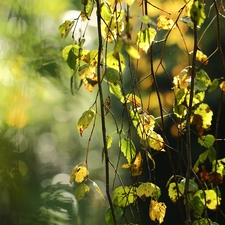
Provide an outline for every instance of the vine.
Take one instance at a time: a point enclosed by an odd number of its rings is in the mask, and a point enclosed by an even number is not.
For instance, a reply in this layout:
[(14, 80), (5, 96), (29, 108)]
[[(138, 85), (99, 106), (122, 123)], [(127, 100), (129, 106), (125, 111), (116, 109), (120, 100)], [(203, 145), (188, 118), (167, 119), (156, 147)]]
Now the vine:
[[(165, 203), (160, 201), (161, 189), (157, 184), (155, 177), (154, 170), (157, 165), (154, 158), (155, 154), (163, 154), (167, 153), (172, 170), (172, 174), (167, 183), (168, 194), (172, 202), (179, 202), (180, 210), (183, 216), (182, 204), (185, 210), (184, 224), (219, 224), (208, 217), (208, 210), (215, 210), (219, 213), (222, 199), (219, 185), (223, 182), (225, 158), (218, 158), (219, 149), (215, 148), (218, 138), (218, 130), (221, 114), (225, 83), (224, 78), (216, 78), (212, 80), (203, 68), (216, 51), (209, 57), (200, 50), (200, 44), (199, 33), (206, 20), (206, 7), (215, 9), (217, 29), (220, 33), (220, 19), (224, 17), (219, 10), (224, 8), (214, 0), (210, 7), (199, 1), (184, 1), (182, 6), (178, 8), (174, 15), (166, 10), (151, 3), (146, 0), (140, 1), (128, 0), (111, 2), (95, 0), (82, 1), (83, 9), (78, 18), (67, 20), (58, 28), (62, 38), (66, 38), (72, 30), (73, 43), (63, 48), (62, 55), (73, 73), (71, 77), (71, 93), (75, 92), (75, 81), (80, 78), (80, 88), (82, 84), (86, 90), (96, 95), (96, 100), (90, 108), (82, 114), (77, 123), (77, 128), (80, 135), (100, 118), (102, 129), (102, 159), (105, 163), (105, 176), (106, 194), (109, 204), (105, 217), (106, 224), (142, 224), (139, 214), (139, 202), (149, 198), (149, 218), (159, 224), (164, 222), (167, 207)], [(168, 42), (171, 35), (176, 29), (181, 36), (186, 54), (187, 64), (178, 74), (171, 76), (164, 64), (164, 58), (166, 58)], [(76, 165), (72, 171), (70, 182), (76, 182), (75, 196), (77, 200), (81, 200), (89, 191), (88, 181), (92, 183), (96, 191), (104, 198), (104, 195), (97, 184), (89, 178), (88, 161), (89, 142), (87, 148), (86, 161)], [(177, 174), (170, 151), (179, 151), (171, 146), (167, 138), (164, 117), (170, 118), (176, 127), (180, 139), (186, 151), (186, 155), (181, 157), (186, 165), (186, 173)], [(85, 49), (85, 30), (78, 39), (74, 35), (77, 26), (78, 20), (87, 21), (93, 13), (94, 7), (96, 7), (96, 14), (98, 38), (98, 46), (93, 50)], [(174, 97), (172, 113), (167, 113), (164, 107), (160, 92), (157, 75), (160, 68), (169, 77)], [(218, 115), (216, 125), (216, 136), (208, 133), (212, 124), (213, 112), (205, 101), (206, 96), (216, 90), (219, 86), (221, 90)], [(118, 154), (118, 162), (114, 165), (111, 160), (109, 152), (118, 137), (118, 146), (127, 163), (121, 163), (121, 153)], [(150, 99), (153, 88), (155, 88), (159, 109), (160, 123), (151, 111), (151, 104)], [(137, 76), (140, 63), (144, 60), (149, 57), (150, 73), (142, 79)], [(199, 145), (206, 150), (199, 155), (193, 167), (193, 150), (192, 139), (194, 133)], [(149, 99), (147, 105), (140, 87), (147, 79), (151, 80)], [(123, 109), (121, 119), (117, 118), (113, 113), (115, 105), (110, 96), (115, 96), (119, 101)], [(130, 185), (125, 185), (118, 169), (128, 169), (130, 174)], [(218, 49), (221, 59), (224, 75), (225, 73), (225, 63), (221, 46), (221, 36), (218, 32)], [(189, 47), (186, 42), (185, 29), (192, 33), (193, 40), (192, 51), (188, 51)], [(141, 9), (141, 14), (136, 19), (131, 10), (134, 4)], [(160, 48), (161, 53), (159, 63), (155, 64), (154, 48)], [(127, 90), (124, 80), (127, 73), (131, 73), (130, 84), (131, 88)], [(157, 25), (149, 11), (154, 9), (161, 13), (157, 19)], [(149, 178), (143, 182), (141, 176), (147, 164)], [(136, 34), (132, 22), (134, 17), (140, 25), (140, 29)], [(109, 134), (107, 128), (109, 122), (116, 127), (114, 134)], [(115, 188), (115, 180), (119, 181), (120, 185)], [(210, 171), (205, 167), (210, 163)], [(138, 137), (139, 143), (133, 141)], [(114, 174), (110, 173), (112, 167)], [(163, 35), (163, 30), (168, 32)], [(91, 135), (94, 130), (94, 124)]]

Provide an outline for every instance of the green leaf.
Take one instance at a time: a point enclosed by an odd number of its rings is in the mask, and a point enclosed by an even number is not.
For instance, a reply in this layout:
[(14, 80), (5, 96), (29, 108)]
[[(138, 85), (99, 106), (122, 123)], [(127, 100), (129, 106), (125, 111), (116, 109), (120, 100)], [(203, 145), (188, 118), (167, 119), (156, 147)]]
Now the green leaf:
[(93, 110), (87, 110), (89, 111), (85, 111), (79, 119), (77, 124), (77, 128), (81, 136), (82, 136), (83, 132), (83, 130), (88, 128), (90, 124), (93, 120), (95, 116), (95, 111)]
[(192, 20), (190, 20), (192, 19), (187, 16), (185, 16), (180, 19), (180, 20), (186, 24), (192, 29), (194, 28), (194, 24)]
[[(172, 202), (176, 202), (178, 199), (179, 198), (183, 195), (184, 191), (184, 185), (179, 183), (178, 183), (176, 187), (176, 183), (172, 182), (174, 183), (170, 183), (168, 190), (168, 194)], [(177, 187), (178, 185), (178, 189), (177, 191)]]
[(68, 35), (74, 24), (74, 20), (72, 21), (68, 20), (67, 19), (64, 23), (59, 26), (58, 30), (62, 38), (66, 38)]
[(176, 93), (175, 98), (175, 104), (178, 105), (182, 104), (184, 101), (187, 94), (187, 93), (186, 89), (183, 88), (181, 89)]
[(210, 93), (216, 89), (219, 85), (219, 83), (218, 79), (214, 79), (211, 84), (208, 90), (209, 94)]
[(148, 182), (144, 183), (142, 183), (142, 184), (138, 186), (137, 191), (137, 196), (145, 200), (145, 198), (149, 197), (153, 197), (158, 200), (161, 194), (161, 192), (160, 188), (156, 185), (152, 183)]
[(196, 76), (194, 82), (194, 86), (195, 90), (202, 91), (208, 90), (207, 89), (211, 84), (211, 80), (207, 73), (203, 70), (201, 68), (198, 72), (197, 70)]
[[(109, 206), (108, 208), (105, 215), (105, 220), (107, 224), (108, 225), (114, 225), (113, 217), (112, 216), (112, 212)], [(116, 205), (112, 206), (114, 207), (114, 211), (116, 219), (116, 221), (119, 221), (123, 214), (123, 209), (120, 207)]]
[(194, 208), (193, 209), (197, 215), (201, 216), (204, 210), (205, 207), (204, 198), (205, 200), (204, 193), (202, 190), (198, 190), (194, 195), (192, 199), (190, 198), (191, 203), (190, 206)]
[(202, 3), (198, 1), (194, 1), (190, 10), (191, 18), (194, 23), (196, 23), (196, 25), (201, 27), (202, 23), (203, 24), (206, 17), (204, 11), (204, 3)]
[(80, 56), (80, 54), (82, 50), (80, 46), (78, 45), (68, 45), (70, 46), (66, 46), (62, 51), (62, 55), (64, 59), (68, 64), (68, 65), (71, 69), (75, 70), (77, 62), (77, 60)]
[(140, 55), (138, 51), (135, 47), (132, 46), (127, 44), (126, 46), (125, 44), (125, 49), (126, 51), (132, 58), (136, 59), (140, 59)]
[(151, 28), (147, 28), (138, 32), (136, 42), (138, 47), (139, 47), (144, 51), (147, 53), (148, 50), (154, 40), (157, 33), (155, 29)]
[(131, 140), (128, 138), (123, 138), (125, 139), (121, 139), (119, 143), (120, 148), (124, 155), (127, 160), (128, 164), (131, 164), (132, 158), (133, 160), (136, 155), (136, 149), (132, 141), (133, 140)]
[(213, 222), (208, 218), (202, 218), (198, 220), (195, 220), (193, 223), (193, 225), (220, 225), (218, 223), (214, 222)]
[(125, 207), (131, 204), (135, 201), (137, 197), (136, 196), (136, 188), (132, 186), (118, 186), (113, 192), (113, 203), (121, 207)]
[(113, 139), (112, 136), (107, 136), (107, 149), (109, 149), (111, 147)]
[(124, 58), (121, 53), (114, 54), (114, 52), (109, 52), (106, 57), (106, 64), (107, 66), (116, 70), (119, 72), (121, 71), (122, 73), (125, 68), (125, 62)]
[(84, 197), (86, 193), (90, 191), (90, 189), (85, 183), (81, 183), (75, 190), (74, 194), (76, 199), (79, 201), (80, 200)]
[(114, 69), (109, 67), (110, 68), (107, 68), (104, 75), (104, 79), (110, 83), (114, 83), (112, 84), (117, 85), (120, 80), (120, 75), (118, 71)]
[(93, 184), (93, 186), (99, 195), (105, 200), (104, 196), (101, 190), (97, 184), (95, 183), (97, 182), (92, 182)]
[[(189, 185), (188, 190), (191, 192), (196, 192), (198, 190), (198, 186), (196, 182), (194, 180), (190, 179), (189, 181)], [(186, 178), (184, 178), (180, 181), (180, 185), (181, 184), (185, 187)]]
[(110, 21), (113, 17), (112, 9), (107, 1), (104, 1), (101, 5), (101, 15), (102, 19), (106, 22)]
[(121, 90), (121, 89), (120, 85), (116, 84), (118, 85), (110, 84), (110, 92), (114, 95), (121, 100), (123, 97)]
[(213, 146), (213, 145), (215, 141), (215, 139), (213, 135), (207, 134), (208, 135), (204, 135), (198, 138), (198, 143), (202, 146), (206, 148), (211, 148), (209, 147)]
[(94, 0), (83, 0), (84, 9), (81, 15), (82, 15), (82, 18), (84, 21), (91, 16), (94, 6), (95, 2)]
[(212, 162), (216, 159), (216, 152), (215, 148), (211, 146), (208, 151), (209, 151), (209, 161)]

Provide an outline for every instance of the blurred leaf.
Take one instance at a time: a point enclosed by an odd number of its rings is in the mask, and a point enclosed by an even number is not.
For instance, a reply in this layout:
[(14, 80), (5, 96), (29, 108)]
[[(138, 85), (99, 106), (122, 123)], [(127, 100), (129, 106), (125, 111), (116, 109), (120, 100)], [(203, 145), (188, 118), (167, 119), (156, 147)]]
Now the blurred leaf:
[(158, 21), (157, 24), (157, 29), (159, 30), (163, 29), (165, 30), (169, 30), (174, 29), (176, 25), (175, 24), (173, 20), (168, 17), (164, 15), (160, 15), (157, 20)]
[(127, 160), (128, 163), (130, 164), (132, 160), (132, 158), (133, 160), (136, 154), (136, 149), (132, 141), (133, 140), (131, 140), (128, 138), (124, 139), (126, 138), (122, 139), (121, 139), (119, 143), (120, 148), (124, 155)]
[(125, 47), (126, 52), (133, 58), (136, 59), (140, 59), (140, 55), (137, 49), (134, 47), (130, 45), (126, 44)]
[[(114, 225), (114, 223), (111, 210), (110, 207), (108, 208), (107, 209), (105, 216), (105, 220), (107, 224), (108, 225)], [(123, 214), (123, 209), (120, 207), (116, 205), (114, 205), (114, 211), (116, 219), (116, 221), (119, 221)]]
[(113, 195), (113, 203), (121, 207), (125, 207), (135, 202), (136, 198), (136, 188), (132, 186), (128, 187), (129, 186), (120, 186), (115, 189), (114, 188)]
[(81, 183), (75, 190), (74, 194), (76, 199), (79, 201), (84, 197), (86, 193), (90, 191), (90, 189), (85, 183)]
[(123, 97), (121, 90), (121, 89), (120, 85), (116, 84), (118, 85), (110, 84), (110, 92), (114, 95), (121, 100)]
[(117, 85), (120, 80), (120, 75), (118, 71), (114, 69), (109, 67), (110, 68), (107, 68), (104, 75), (104, 79), (110, 83), (115, 84), (113, 85)]
[(107, 149), (109, 149), (111, 147), (113, 140), (112, 136), (107, 136)]
[(136, 42), (138, 47), (140, 47), (146, 54), (148, 50), (155, 38), (156, 34), (157, 33), (155, 29), (151, 28), (147, 28), (138, 32)]
[(207, 55), (205, 55), (202, 51), (198, 50), (197, 51), (196, 56), (196, 60), (200, 61), (202, 63), (205, 65), (209, 64), (208, 63), (208, 59)]
[(58, 30), (62, 38), (66, 38), (71, 30), (73, 26), (75, 21), (66, 20), (64, 23), (59, 26)]
[(218, 79), (214, 79), (211, 84), (208, 90), (209, 94), (210, 93), (216, 89), (218, 87), (219, 83)]
[(204, 135), (198, 138), (198, 143), (202, 146), (206, 148), (211, 148), (209, 147), (213, 146), (215, 139), (213, 135), (207, 134), (209, 135)]
[(93, 186), (99, 195), (105, 200), (104, 196), (101, 190), (97, 184), (95, 183), (97, 182), (93, 182)]
[(123, 54), (117, 53), (119, 54), (114, 54), (114, 52), (109, 52), (106, 57), (106, 65), (111, 68), (115, 69), (115, 70), (119, 72), (121, 71), (122, 73), (125, 68), (125, 61), (123, 56), (121, 55)]
[(77, 124), (77, 128), (81, 136), (82, 136), (83, 132), (83, 130), (88, 128), (90, 124), (93, 120), (95, 116), (95, 111), (93, 110), (87, 110), (89, 111), (85, 111), (79, 119)]
[(82, 12), (81, 13), (82, 20), (85, 21), (86, 19), (90, 19), (90, 17), (92, 13), (94, 7), (95, 1), (93, 0), (82, 0), (82, 4), (84, 5), (84, 8)]
[(166, 212), (166, 206), (164, 202), (158, 202), (152, 199), (150, 203), (149, 211), (149, 215), (151, 220), (155, 221), (157, 220), (159, 224), (163, 223)]
[(225, 92), (225, 81), (223, 81), (223, 83), (222, 81), (220, 85), (219, 85), (221, 90), (224, 92)]
[(206, 17), (204, 11), (204, 3), (202, 3), (198, 1), (194, 1), (190, 10), (191, 18), (194, 23), (196, 23), (196, 25), (201, 27), (202, 23), (203, 24)]
[(185, 16), (180, 19), (180, 20), (186, 24), (192, 29), (194, 28), (194, 24), (190, 17), (186, 16)]

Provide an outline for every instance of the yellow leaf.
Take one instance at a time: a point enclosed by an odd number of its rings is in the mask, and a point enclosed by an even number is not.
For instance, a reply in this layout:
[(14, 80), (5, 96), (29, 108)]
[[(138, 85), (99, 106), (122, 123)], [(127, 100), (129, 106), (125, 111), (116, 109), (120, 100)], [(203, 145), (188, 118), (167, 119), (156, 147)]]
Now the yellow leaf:
[(213, 190), (205, 190), (206, 200), (206, 205), (209, 209), (214, 210), (216, 210), (221, 201), (221, 198), (217, 196), (217, 193)]
[(88, 172), (89, 173), (87, 168), (84, 166), (78, 166), (78, 165), (74, 167), (70, 176), (70, 183), (72, 183), (74, 181), (79, 184), (83, 182), (88, 176)]
[(155, 150), (160, 151), (166, 151), (163, 149), (164, 145), (164, 141), (160, 134), (158, 134), (154, 131), (153, 130), (150, 134), (150, 135), (147, 139), (149, 146)]
[(198, 50), (197, 51), (196, 56), (196, 60), (200, 61), (202, 63), (205, 65), (209, 64), (208, 63), (208, 59), (207, 55), (205, 55), (202, 51)]
[(85, 195), (86, 193), (90, 191), (90, 188), (84, 183), (81, 184), (76, 188), (74, 193), (75, 197), (78, 201), (82, 199)]
[(173, 20), (168, 17), (164, 15), (160, 15), (157, 20), (158, 20), (157, 25), (157, 29), (159, 30), (163, 29), (166, 30), (170, 30), (175, 28), (175, 25)]
[(166, 212), (166, 207), (165, 203), (161, 202), (158, 202), (154, 200), (151, 200), (149, 211), (149, 215), (151, 220), (156, 221), (156, 219), (159, 223), (160, 225), (164, 220), (164, 219)]
[(225, 81), (223, 81), (220, 85), (221, 90), (224, 92), (225, 92)]

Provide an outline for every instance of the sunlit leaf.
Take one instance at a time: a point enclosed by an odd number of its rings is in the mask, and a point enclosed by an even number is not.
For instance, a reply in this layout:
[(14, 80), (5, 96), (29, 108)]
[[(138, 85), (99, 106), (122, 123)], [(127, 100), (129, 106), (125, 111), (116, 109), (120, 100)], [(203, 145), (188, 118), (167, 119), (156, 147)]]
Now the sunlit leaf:
[[(203, 103), (198, 106), (198, 107), (194, 112), (194, 116), (192, 122), (192, 123), (196, 125), (197, 128), (209, 129), (209, 128), (211, 125), (211, 124), (213, 113), (207, 104)], [(198, 115), (201, 117), (197, 120), (196, 121), (197, 116)]]
[(89, 173), (87, 168), (84, 166), (78, 166), (78, 165), (74, 167), (71, 173), (70, 178), (70, 183), (72, 183), (74, 181), (79, 184), (83, 182), (88, 176), (88, 172)]
[(214, 143), (215, 139), (216, 138), (212, 135), (208, 134), (207, 135), (199, 137), (198, 139), (198, 143), (204, 147), (207, 148), (211, 147)]
[(140, 21), (145, 24), (150, 24), (154, 23), (148, 15), (145, 15), (140, 17)]
[(107, 149), (109, 149), (111, 147), (113, 139), (112, 136), (107, 136)]
[(136, 198), (136, 188), (132, 186), (120, 186), (115, 189), (114, 188), (113, 195), (113, 203), (121, 207), (125, 207), (135, 202)]
[[(179, 183), (178, 182), (176, 186), (176, 183), (172, 182), (174, 183), (170, 183), (169, 186), (168, 190), (168, 194), (172, 202), (175, 202), (183, 195), (184, 191), (184, 185)], [(177, 189), (178, 186), (178, 191)]]
[(147, 28), (138, 32), (136, 42), (138, 47), (139, 47), (144, 51), (147, 53), (148, 50), (155, 38), (156, 34), (157, 33), (155, 29), (151, 28)]
[(132, 158), (133, 160), (136, 154), (136, 149), (132, 141), (133, 140), (131, 140), (128, 138), (124, 139), (126, 138), (122, 139), (121, 139), (119, 143), (120, 148), (124, 155), (127, 160), (128, 163), (130, 164), (132, 160)]
[(87, 18), (88, 20), (91, 15), (94, 7), (95, 1), (93, 0), (83, 0), (82, 2), (84, 6), (84, 9), (81, 13), (82, 20), (85, 21)]
[(118, 71), (119, 70), (116, 70), (112, 68), (108, 67), (110, 68), (107, 68), (104, 75), (104, 79), (110, 83), (114, 83), (112, 84), (117, 85), (120, 80), (120, 75)]
[(208, 59), (207, 55), (205, 55), (202, 51), (198, 50), (197, 51), (196, 56), (196, 60), (200, 61), (201, 62), (205, 65), (209, 64), (208, 63)]
[(186, 116), (187, 112), (187, 106), (182, 104), (180, 105), (174, 105), (173, 110), (174, 113), (177, 117), (182, 118)]
[(136, 59), (140, 59), (140, 57), (139, 53), (137, 49), (130, 45), (125, 45), (125, 49), (126, 51), (132, 58)]
[(105, 198), (101, 190), (97, 184), (95, 183), (97, 182), (93, 182), (93, 186), (99, 195), (105, 200)]
[(107, 22), (111, 20), (113, 17), (112, 9), (108, 2), (107, 1), (103, 1), (101, 4), (101, 16), (103, 20)]
[(181, 71), (180, 74), (179, 74), (175, 76), (174, 75), (173, 83), (175, 86), (176, 87), (183, 89), (183, 88), (187, 88), (189, 87), (191, 82), (190, 67), (187, 67)]
[[(205, 97), (205, 93), (203, 90), (202, 92), (198, 92), (194, 94), (192, 101), (192, 106), (196, 105), (197, 104), (202, 103)], [(189, 105), (190, 97), (189, 91), (188, 94), (186, 96), (186, 104)]]
[(85, 89), (89, 91), (90, 92), (92, 92), (95, 86), (97, 85), (98, 81), (96, 71), (96, 67), (94, 66), (92, 66), (88, 64), (85, 64), (79, 68), (78, 74), (82, 81), (85, 87)]
[(185, 88), (181, 88), (183, 89), (179, 89), (175, 96), (175, 104), (178, 105), (182, 104), (184, 102), (187, 95), (187, 89)]
[(76, 199), (77, 200), (79, 201), (80, 200), (84, 197), (86, 193), (90, 191), (90, 189), (85, 183), (81, 183), (75, 190), (74, 194)]
[[(111, 209), (109, 208), (111, 207), (107, 208), (105, 216), (105, 220), (107, 224), (108, 225), (114, 225), (114, 223)], [(116, 205), (114, 205), (114, 211), (116, 219), (116, 221), (119, 221), (123, 214), (123, 209), (120, 207)]]
[(122, 73), (125, 68), (125, 60), (122, 54), (114, 54), (114, 52), (109, 52), (106, 57), (106, 64), (107, 66), (116, 70), (119, 72), (121, 71)]
[(209, 94), (210, 93), (216, 89), (218, 87), (219, 83), (218, 79), (214, 79), (211, 84), (208, 90)]
[(204, 3), (198, 1), (194, 1), (190, 10), (190, 12), (191, 18), (194, 23), (196, 23), (196, 25), (201, 27), (202, 23), (203, 24), (206, 17), (204, 11)]
[(110, 84), (110, 92), (118, 98), (121, 99), (123, 98), (123, 95), (122, 94), (120, 85), (116, 84), (118, 85)]
[(148, 182), (144, 183), (142, 183), (142, 184), (138, 186), (137, 191), (137, 196), (144, 200), (145, 200), (145, 198), (149, 197), (153, 197), (155, 199), (159, 199), (160, 195), (161, 195), (161, 191), (159, 187), (156, 185), (152, 183)]
[(160, 224), (164, 221), (164, 219), (166, 212), (166, 206), (164, 202), (158, 202), (152, 199), (150, 203), (149, 212), (150, 219), (154, 221), (158, 221), (159, 225)]
[(68, 65), (71, 69), (75, 70), (77, 62), (78, 57), (79, 58), (82, 51), (81, 47), (78, 45), (69, 45), (65, 47), (62, 51), (62, 55), (64, 59), (68, 64)]
[(93, 110), (88, 110), (86, 111), (85, 111), (79, 119), (77, 124), (77, 128), (81, 136), (82, 136), (83, 132), (83, 130), (88, 128), (90, 124), (93, 120), (95, 115), (95, 111)]
[(175, 26), (174, 21), (170, 18), (164, 15), (160, 15), (157, 20), (158, 21), (157, 24), (157, 29), (159, 30), (163, 29), (166, 30), (170, 30), (175, 28)]
[(133, 103), (135, 107), (140, 106), (142, 102), (140, 98), (136, 95), (132, 93), (133, 94), (127, 94), (123, 100), (122, 102), (125, 103), (126, 102), (127, 103), (132, 102)]
[(64, 23), (59, 26), (58, 30), (62, 38), (66, 38), (71, 30), (74, 24), (74, 20), (72, 21), (68, 20), (67, 19)]
[(225, 81), (223, 81), (223, 83), (222, 81), (220, 85), (219, 85), (221, 90), (224, 92), (225, 92)]
[(205, 197), (207, 209), (208, 208), (212, 210), (216, 210), (218, 206), (219, 205), (220, 205), (221, 198), (217, 196), (217, 193), (213, 190), (205, 190), (205, 196), (207, 197)]
[(130, 168), (131, 172), (132, 177), (133, 176), (137, 176), (141, 175), (142, 171), (143, 171), (142, 164), (143, 160), (140, 151), (136, 156), (136, 157), (133, 163), (131, 164), (124, 164), (120, 167), (123, 168)]
[(150, 135), (147, 139), (149, 146), (150, 147), (154, 149), (154, 150), (161, 151), (166, 151), (163, 149), (164, 145), (164, 141), (160, 134), (159, 134), (154, 131), (153, 130), (150, 134)]

